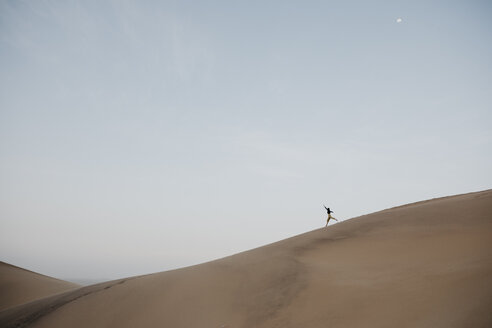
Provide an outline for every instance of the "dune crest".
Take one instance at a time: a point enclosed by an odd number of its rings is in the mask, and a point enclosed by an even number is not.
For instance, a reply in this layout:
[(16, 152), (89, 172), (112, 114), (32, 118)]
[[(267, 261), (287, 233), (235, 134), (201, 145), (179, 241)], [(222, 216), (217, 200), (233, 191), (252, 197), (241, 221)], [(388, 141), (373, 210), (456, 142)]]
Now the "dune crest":
[(129, 278), (85, 287), (25, 304), (0, 312), (0, 326), (7, 327), (234, 327), (492, 327), (492, 319), (492, 189), (481, 192), (435, 199), (384, 210), (313, 231), (272, 244), (214, 261), (182, 269)]

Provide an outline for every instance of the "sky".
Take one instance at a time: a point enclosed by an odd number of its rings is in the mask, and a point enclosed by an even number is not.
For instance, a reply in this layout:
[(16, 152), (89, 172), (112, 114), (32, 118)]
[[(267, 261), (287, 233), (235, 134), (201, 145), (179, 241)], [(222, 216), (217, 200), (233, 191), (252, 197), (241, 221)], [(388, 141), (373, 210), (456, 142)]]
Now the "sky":
[(418, 200), (489, 189), (492, 185), (492, 4), (487, 1), (46, 1), (1, 1), (0, 6), (0, 260), (61, 279), (111, 279), (172, 269), (220, 258), (325, 226), (327, 205), (340, 221)]

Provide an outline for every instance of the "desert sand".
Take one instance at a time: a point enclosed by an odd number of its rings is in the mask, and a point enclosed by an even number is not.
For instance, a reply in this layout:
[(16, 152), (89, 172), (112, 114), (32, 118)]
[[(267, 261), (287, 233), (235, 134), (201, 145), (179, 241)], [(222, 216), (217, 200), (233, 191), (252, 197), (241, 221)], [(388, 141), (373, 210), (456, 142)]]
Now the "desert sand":
[[(186, 268), (97, 284), (38, 299), (0, 312), (0, 327), (255, 327), (492, 327), (492, 190), (430, 200), (389, 209), (352, 219), (252, 250), (214, 261)], [(2, 274), (1, 286), (8, 285), (12, 278), (10, 274)], [(24, 289), (18, 285), (19, 294)], [(324, 225), (322, 217), (319, 225)]]
[(30, 271), (2, 262), (0, 262), (0, 311), (5, 309), (11, 307), (51, 295), (81, 287), (76, 284), (53, 278)]

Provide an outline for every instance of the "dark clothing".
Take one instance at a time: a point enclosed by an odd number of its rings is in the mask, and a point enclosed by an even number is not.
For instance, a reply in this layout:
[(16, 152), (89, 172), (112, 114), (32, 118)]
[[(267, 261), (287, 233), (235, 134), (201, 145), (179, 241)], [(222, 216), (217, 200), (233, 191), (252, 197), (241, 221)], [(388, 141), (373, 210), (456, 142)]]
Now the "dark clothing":
[(327, 211), (328, 214), (335, 213), (329, 209), (331, 208), (327, 208), (326, 206), (324, 206)]

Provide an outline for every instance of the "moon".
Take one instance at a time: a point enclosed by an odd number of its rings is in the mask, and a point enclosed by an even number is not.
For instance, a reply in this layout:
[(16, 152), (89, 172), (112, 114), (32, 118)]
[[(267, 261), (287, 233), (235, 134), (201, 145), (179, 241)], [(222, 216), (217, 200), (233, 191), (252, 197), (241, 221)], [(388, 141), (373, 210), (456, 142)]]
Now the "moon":
[(402, 17), (401, 19), (400, 17), (396, 19), (397, 24), (398, 23), (401, 23), (402, 21)]

